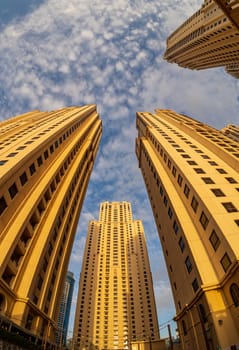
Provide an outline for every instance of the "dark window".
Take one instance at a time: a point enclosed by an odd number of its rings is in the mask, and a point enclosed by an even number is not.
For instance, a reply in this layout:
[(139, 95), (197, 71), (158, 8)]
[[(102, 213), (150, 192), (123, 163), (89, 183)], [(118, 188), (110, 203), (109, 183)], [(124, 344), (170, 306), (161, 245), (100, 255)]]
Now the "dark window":
[(222, 203), (222, 204), (229, 213), (233, 212), (237, 212), (238, 211), (236, 207), (234, 206), (232, 202), (224, 202), (226, 203)]
[(190, 161), (187, 161), (189, 165), (196, 165), (198, 164), (194, 161), (192, 160), (188, 160)]
[(4, 165), (7, 161), (8, 160), (0, 160), (0, 166)]
[(221, 197), (225, 196), (225, 195), (221, 189), (211, 189), (211, 190), (216, 197)]
[(22, 186), (24, 186), (24, 185), (27, 181), (27, 176), (26, 172), (23, 172), (20, 176), (20, 181)]
[(237, 182), (234, 178), (230, 177), (226, 177), (225, 179), (230, 183), (237, 183)]
[(12, 199), (15, 197), (18, 192), (18, 191), (17, 187), (15, 183), (13, 183), (9, 188), (8, 190), (11, 198)]
[(184, 189), (184, 193), (187, 198), (189, 197), (190, 190), (188, 186), (186, 185), (188, 184), (185, 184)]
[(182, 237), (180, 237), (179, 244), (181, 251), (183, 252), (185, 248), (185, 244), (184, 241)]
[(218, 164), (214, 161), (208, 161), (209, 164), (213, 166), (217, 166)]
[(203, 228), (206, 229), (209, 222), (208, 218), (207, 217), (204, 212), (202, 212), (200, 218), (200, 222)]
[(170, 218), (171, 220), (173, 213), (170, 207), (169, 207), (168, 211), (168, 215)]
[(54, 148), (52, 144), (50, 147), (50, 153), (53, 153), (54, 152)]
[(192, 286), (195, 293), (197, 290), (198, 290), (199, 286), (197, 279), (195, 278), (192, 283)]
[(198, 206), (198, 202), (194, 196), (193, 197), (191, 203), (191, 207), (192, 207), (195, 213), (196, 213)]
[(31, 176), (32, 175), (35, 173), (36, 169), (35, 170), (35, 165), (36, 164), (32, 163), (29, 168)]
[(43, 163), (42, 156), (39, 156), (37, 159), (38, 166), (41, 166)]
[(209, 177), (202, 177), (202, 180), (207, 184), (214, 184), (214, 181)]
[(174, 232), (177, 234), (179, 228), (177, 223), (174, 219), (173, 228)]
[(48, 151), (47, 149), (44, 153), (44, 155), (45, 161), (49, 156)]
[(237, 226), (239, 226), (239, 220), (237, 219), (238, 220), (234, 220)]
[(5, 199), (2, 195), (2, 197), (0, 197), (0, 216), (2, 214), (7, 207), (7, 204)]
[(214, 231), (216, 230), (213, 230), (209, 238), (210, 241), (214, 250), (216, 251), (218, 248), (221, 242), (216, 232)]
[(238, 307), (239, 305), (239, 289), (237, 284), (235, 283), (233, 283), (230, 287), (230, 293), (235, 307)]
[(224, 169), (220, 168), (215, 169), (221, 174), (227, 174), (227, 173)]
[(187, 268), (188, 273), (190, 273), (192, 270), (192, 264), (190, 259), (188, 255), (185, 261), (185, 264)]
[(220, 262), (221, 262), (221, 264), (225, 272), (227, 271), (231, 264), (231, 261), (227, 253), (225, 253), (223, 257)]
[(189, 158), (191, 157), (187, 154), (182, 154), (180, 155), (184, 158)]
[(14, 152), (11, 153), (7, 155), (9, 156), (6, 157), (10, 157), (8, 158), (16, 156), (18, 153)]
[(168, 168), (171, 169), (171, 161), (172, 160), (168, 159)]
[(194, 168), (194, 171), (199, 174), (203, 174), (206, 172), (201, 168)]
[(203, 305), (201, 304), (199, 304), (199, 306), (200, 318), (203, 323), (206, 323), (207, 322), (207, 318), (205, 309)]
[(175, 178), (176, 175), (176, 169), (173, 165), (172, 173)]
[(167, 206), (168, 202), (168, 200), (166, 196), (164, 196), (164, 205)]
[(182, 320), (182, 324), (183, 332), (184, 335), (187, 335), (187, 328), (185, 320)]
[(179, 173), (178, 178), (178, 180), (177, 181), (180, 186), (182, 185), (182, 183), (183, 179), (181, 175)]

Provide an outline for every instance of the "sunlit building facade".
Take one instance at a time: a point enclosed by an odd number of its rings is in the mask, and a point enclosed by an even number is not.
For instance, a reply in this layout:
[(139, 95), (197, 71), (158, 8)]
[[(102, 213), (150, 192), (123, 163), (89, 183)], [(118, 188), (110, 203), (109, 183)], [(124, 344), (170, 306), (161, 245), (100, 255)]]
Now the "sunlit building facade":
[(202, 69), (225, 66), (227, 72), (236, 78), (239, 78), (239, 0), (233, 0), (229, 1), (221, 0), (204, 0), (202, 7), (189, 18), (167, 38), (167, 48), (164, 57), (169, 63), (177, 63), (179, 66), (191, 69)]
[(80, 212), (87, 186), (93, 166), (102, 132), (102, 124), (94, 104), (81, 107), (71, 107), (49, 112), (34, 111), (3, 121), (0, 125), (0, 249), (0, 317), (13, 323), (4, 322), (13, 330), (30, 333), (35, 342), (44, 342), (44, 348), (49, 343), (55, 343), (57, 317), (69, 259)]
[(66, 346), (67, 342), (67, 336), (68, 328), (70, 317), (71, 306), (75, 280), (74, 277), (73, 273), (71, 271), (67, 271), (66, 280), (65, 280), (63, 292), (61, 298), (60, 304), (60, 308), (57, 321), (57, 333), (56, 342), (58, 347)]
[(138, 136), (136, 142), (136, 153), (148, 193), (164, 254), (176, 307), (176, 319), (182, 343), (184, 349), (196, 350), (207, 349), (236, 349), (239, 345), (239, 261), (239, 143), (227, 137), (224, 133), (184, 115), (168, 110), (156, 110), (156, 114), (137, 112), (137, 122)]
[(150, 342), (151, 346), (159, 341), (159, 334), (152, 280), (142, 222), (138, 220), (133, 220), (130, 202), (105, 202), (100, 205), (99, 221), (90, 221), (89, 225), (82, 269), (80, 279), (74, 330), (74, 349), (131, 349), (131, 342), (143, 343)]

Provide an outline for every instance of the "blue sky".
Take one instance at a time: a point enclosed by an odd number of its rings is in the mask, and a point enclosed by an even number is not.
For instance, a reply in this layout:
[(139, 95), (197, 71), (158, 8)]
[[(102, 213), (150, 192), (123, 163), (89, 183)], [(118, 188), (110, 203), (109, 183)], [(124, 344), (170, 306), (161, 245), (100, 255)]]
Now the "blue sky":
[[(89, 220), (98, 218), (99, 203), (103, 201), (131, 201), (135, 219), (141, 219), (144, 225), (154, 282), (159, 322), (160, 326), (173, 318), (175, 312), (159, 241), (149, 203), (134, 151), (136, 133), (135, 122), (135, 111), (152, 111), (156, 108), (167, 108), (182, 112), (218, 128), (228, 123), (238, 123), (239, 91), (239, 82), (225, 73), (223, 68), (200, 71), (189, 71), (163, 61), (162, 57), (167, 36), (192, 13), (199, 8), (202, 0), (169, 0), (165, 1), (151, 0), (44, 0), (1, 0), (0, 9), (0, 120), (34, 109), (49, 110), (56, 109), (69, 105), (78, 105), (96, 103), (103, 122), (103, 138), (88, 190), (76, 236), (70, 267), (74, 274), (78, 283), (86, 233)], [(166, 327), (161, 332), (162, 336), (167, 336)], [(75, 306), (76, 290), (75, 294), (73, 310)]]

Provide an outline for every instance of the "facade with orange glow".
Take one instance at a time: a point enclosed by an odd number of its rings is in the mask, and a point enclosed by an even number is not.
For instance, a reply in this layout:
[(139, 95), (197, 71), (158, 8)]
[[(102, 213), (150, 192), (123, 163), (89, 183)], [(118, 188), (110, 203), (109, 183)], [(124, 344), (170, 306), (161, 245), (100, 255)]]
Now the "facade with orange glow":
[(221, 0), (204, 0), (202, 7), (189, 18), (167, 38), (167, 48), (164, 57), (169, 63), (177, 63), (179, 66), (191, 69), (198, 69), (196, 70), (225, 66), (227, 72), (236, 78), (239, 78), (239, 0), (233, 0), (229, 1)]
[(131, 342), (151, 344), (151, 349), (160, 349), (153, 347), (159, 340), (159, 333), (151, 274), (149, 263), (142, 222), (138, 220), (133, 220), (130, 202), (105, 202), (100, 205), (99, 221), (90, 221), (89, 225), (82, 269), (80, 279), (74, 330), (74, 349), (131, 349)]
[(71, 107), (49, 112), (34, 111), (3, 121), (0, 125), (0, 274), (0, 326), (12, 332), (24, 335), (29, 334), (34, 343), (40, 345), (44, 342), (44, 347), (55, 342), (56, 326), (58, 312), (70, 255), (81, 208), (101, 137), (102, 127), (95, 105), (79, 107)]
[(238, 243), (239, 235), (239, 143), (227, 137), (225, 133), (191, 118), (170, 110), (156, 110), (155, 114), (144, 112), (137, 113), (137, 121), (138, 137), (136, 141), (136, 152), (147, 189), (164, 254), (176, 307), (176, 319), (184, 350), (236, 349), (239, 345), (239, 262), (239, 247)]

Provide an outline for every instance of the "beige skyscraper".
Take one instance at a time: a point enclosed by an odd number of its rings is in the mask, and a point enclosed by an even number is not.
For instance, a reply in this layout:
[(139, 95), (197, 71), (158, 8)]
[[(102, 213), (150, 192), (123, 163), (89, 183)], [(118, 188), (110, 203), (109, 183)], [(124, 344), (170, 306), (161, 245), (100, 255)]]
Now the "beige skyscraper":
[(149, 343), (152, 349), (159, 339), (159, 334), (151, 274), (142, 223), (138, 220), (133, 220), (130, 202), (105, 202), (100, 205), (99, 221), (90, 221), (89, 225), (82, 269), (80, 279), (74, 330), (75, 349), (131, 349), (131, 342), (140, 343)]
[(164, 57), (169, 63), (176, 63), (180, 66), (191, 69), (203, 69), (224, 66), (227, 72), (237, 78), (239, 78), (239, 0), (233, 0), (228, 1), (222, 0), (204, 0), (202, 7), (189, 18), (168, 37), (167, 42), (167, 48)]
[(11, 333), (17, 333), (29, 339), (36, 344), (47, 346), (47, 342), (54, 344), (56, 331), (56, 322), (70, 254), (81, 208), (102, 133), (102, 125), (94, 105), (79, 107), (72, 107), (50, 112), (33, 111), (5, 121), (0, 124), (0, 281), (0, 316), (1, 326)]
[(138, 137), (136, 141), (136, 152), (147, 189), (164, 254), (170, 280), (176, 308), (176, 318), (183, 346), (187, 350), (236, 349), (239, 345), (239, 263), (239, 143), (227, 137), (224, 133), (184, 115), (168, 110), (156, 110), (156, 114), (146, 113), (137, 113), (137, 121)]

